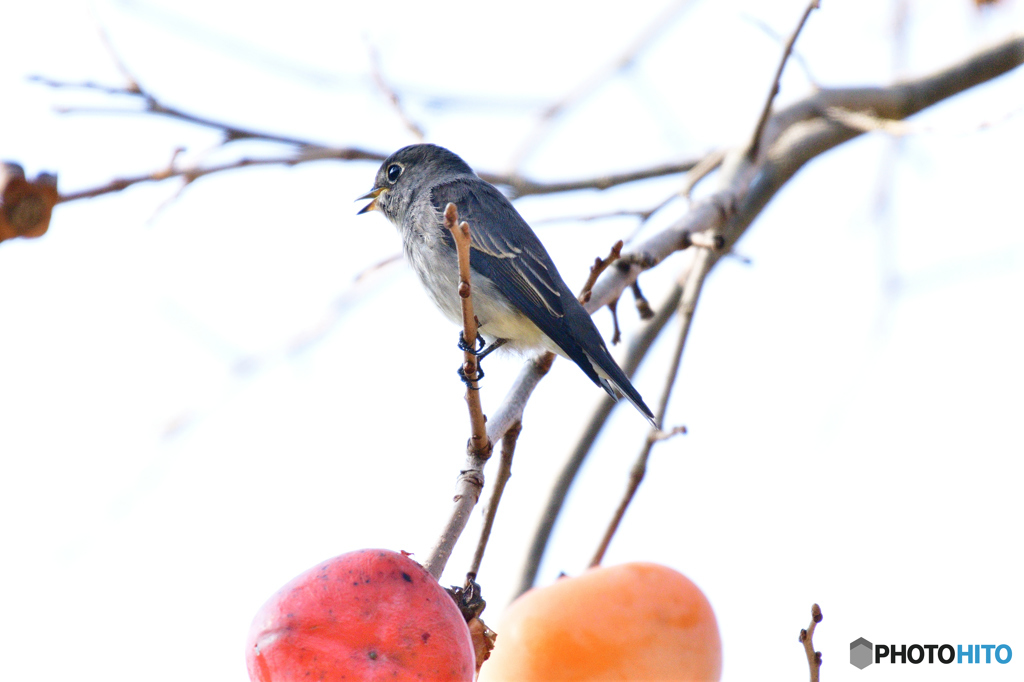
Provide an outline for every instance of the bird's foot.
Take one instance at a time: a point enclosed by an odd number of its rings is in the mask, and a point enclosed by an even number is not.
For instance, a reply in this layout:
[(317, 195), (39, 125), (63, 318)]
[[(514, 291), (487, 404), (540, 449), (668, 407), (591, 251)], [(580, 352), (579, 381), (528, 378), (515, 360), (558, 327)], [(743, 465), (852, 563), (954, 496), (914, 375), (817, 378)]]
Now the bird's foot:
[(457, 373), (459, 377), (466, 385), (469, 390), (479, 390), (478, 383), (485, 375), (478, 359), (477, 365), (476, 378), (472, 379), (467, 376), (465, 363), (459, 366)]
[(460, 330), (459, 335), (458, 347), (461, 351), (472, 353), (473, 355), (480, 356), (484, 351), (486, 343), (483, 337), (479, 333), (476, 337), (478, 348), (474, 348), (469, 345), (464, 336), (464, 332)]
[[(482, 336), (477, 335), (477, 348), (474, 348), (465, 341), (464, 333), (460, 330), (459, 337), (458, 347), (462, 350), (475, 356), (477, 360), (477, 376), (476, 381), (479, 382), (484, 376), (484, 372), (482, 368), (482, 360), (488, 355), (508, 342), (508, 339), (497, 339), (489, 345), (486, 344)], [(459, 366), (457, 371), (460, 378), (470, 389), (479, 390), (472, 385), (473, 382), (466, 376), (465, 364)]]

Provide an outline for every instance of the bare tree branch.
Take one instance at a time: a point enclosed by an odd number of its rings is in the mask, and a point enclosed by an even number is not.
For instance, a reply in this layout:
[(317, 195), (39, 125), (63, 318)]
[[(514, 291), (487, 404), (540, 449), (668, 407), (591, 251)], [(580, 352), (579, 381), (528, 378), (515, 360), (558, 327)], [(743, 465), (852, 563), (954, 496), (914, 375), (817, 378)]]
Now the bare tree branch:
[[(686, 277), (679, 306), (680, 329), (671, 366), (666, 374), (664, 386), (656, 413), (656, 420), (660, 428), (649, 433), (631, 469), (626, 491), (590, 563), (591, 568), (600, 565), (604, 555), (628, 508), (646, 474), (647, 463), (654, 444), (665, 439), (668, 432), (664, 432), (664, 420), (672, 392), (678, 375), (683, 353), (698, 300), (706, 277), (714, 262), (711, 249), (701, 249), (697, 253), (694, 263)], [(672, 434), (680, 432), (676, 429), (671, 429)]]
[(624, 244), (622, 240), (618, 240), (611, 248), (609, 254), (606, 258), (596, 258), (593, 266), (591, 266), (588, 277), (584, 284), (578, 297), (581, 304), (586, 304), (590, 298), (593, 286), (599, 276), (613, 263), (620, 257)]
[(525, 407), (536, 386), (550, 370), (552, 364), (556, 357), (554, 353), (547, 352), (530, 359), (525, 362), (519, 374), (500, 405), (488, 420), (487, 425), (488, 436), (492, 442), (500, 440), (508, 429), (517, 422), (521, 422)]
[[(59, 201), (64, 202), (85, 199), (121, 191), (135, 184), (160, 181), (179, 176), (188, 182), (209, 175), (249, 167), (275, 165), (292, 166), (310, 162), (329, 160), (352, 161), (381, 161), (387, 158), (386, 154), (353, 147), (322, 147), (310, 144), (293, 153), (279, 156), (258, 158), (245, 158), (232, 162), (212, 166), (185, 168), (178, 167), (166, 168), (146, 174), (115, 179), (101, 186), (63, 194)], [(561, 182), (544, 183), (516, 176), (509, 176), (484, 172), (478, 175), (494, 184), (508, 186), (514, 198), (535, 194), (547, 194), (589, 189), (601, 190), (620, 185), (685, 172), (696, 164), (695, 160), (661, 165), (633, 172)]]
[(679, 191), (677, 195), (688, 199), (696, 185), (711, 173), (722, 165), (726, 155), (726, 150), (715, 150), (699, 161), (693, 168), (688, 171), (683, 180), (683, 186)]
[[(107, 108), (99, 109), (69, 108), (57, 109), (64, 113), (99, 113), (160, 115), (221, 132), (224, 145), (239, 140), (262, 140), (297, 147), (293, 152), (276, 156), (249, 158), (211, 166), (179, 167), (164, 168), (145, 174), (114, 179), (100, 186), (63, 194), (59, 201), (64, 202), (90, 198), (123, 190), (135, 184), (160, 181), (175, 177), (183, 178), (187, 182), (209, 175), (252, 166), (273, 165), (291, 165), (324, 160), (359, 161), (383, 161), (389, 154), (353, 147), (332, 147), (308, 140), (250, 129), (198, 115), (164, 104), (148, 91), (142, 90), (134, 80), (127, 86), (107, 86), (90, 81), (66, 82), (33, 75), (30, 80), (52, 88), (83, 88), (111, 95), (125, 96), (143, 101), (142, 109)], [(543, 182), (513, 174), (481, 172), (480, 177), (492, 183), (506, 187), (513, 198), (537, 194), (548, 194), (590, 189), (604, 190), (619, 185), (686, 172), (697, 164), (698, 160), (683, 160), (628, 172), (564, 181)]]
[[(862, 134), (862, 130), (828, 116), (829, 109), (863, 113), (884, 120), (900, 120), (980, 83), (994, 79), (1024, 62), (1024, 38), (1015, 37), (939, 73), (883, 87), (825, 89), (767, 117), (759, 138), (761, 151), (756, 161), (734, 156), (721, 172), (722, 190), (695, 204), (673, 225), (630, 250), (597, 281), (586, 307), (592, 312), (617, 299), (625, 288), (633, 284), (642, 271), (656, 266), (671, 254), (694, 243), (694, 234), (705, 232), (715, 239), (716, 250), (700, 249), (715, 262), (732, 247), (771, 198), (808, 160)], [(119, 191), (135, 183), (182, 177), (187, 181), (218, 172), (251, 165), (283, 164), (292, 165), (318, 159), (381, 160), (385, 155), (355, 148), (334, 149), (289, 137), (267, 134), (217, 122), (167, 106), (129, 88), (101, 88), (105, 92), (145, 99), (145, 112), (163, 115), (223, 131), (227, 143), (236, 139), (266, 139), (300, 147), (294, 154), (274, 158), (248, 159), (220, 166), (186, 169), (174, 167), (146, 175), (119, 179), (97, 188), (66, 194), (60, 200), (69, 201)], [(603, 188), (691, 170), (696, 162), (660, 165), (634, 172), (564, 182), (542, 183), (515, 176), (481, 173), (482, 178), (507, 186), (514, 196)], [(488, 436), (495, 442), (520, 418), (531, 393), (550, 366), (553, 356), (546, 355), (528, 362), (488, 426)], [(58, 88), (66, 84), (43, 81)]]
[(776, 72), (770, 92), (753, 133), (747, 153), (748, 159), (753, 160), (757, 157), (762, 133), (771, 111), (773, 102), (779, 91), (781, 78), (786, 64), (792, 52), (796, 40), (807, 21), (812, 11), (820, 6), (819, 0), (811, 0), (807, 6), (797, 26), (784, 47), (782, 56)]
[[(884, 87), (824, 90), (770, 116), (761, 139), (766, 150), (755, 163), (745, 159), (745, 153), (723, 171), (723, 190), (695, 204), (679, 221), (622, 256), (619, 263), (627, 266), (611, 268), (596, 284), (586, 307), (591, 313), (619, 297), (624, 288), (631, 285), (643, 270), (655, 266), (676, 250), (691, 245), (693, 233), (706, 232), (715, 236), (717, 249), (698, 249), (696, 253), (704, 262), (702, 280), (718, 260), (729, 252), (771, 198), (807, 161), (863, 133), (826, 116), (827, 108), (840, 106), (853, 111), (869, 111), (889, 119), (903, 119), (934, 104), (1005, 73), (1024, 63), (1024, 38), (1018, 36), (938, 73)], [(518, 589), (520, 594), (532, 586), (552, 529), (570, 485), (606, 418), (599, 409), (562, 473), (535, 534)], [(527, 399), (514, 388), (505, 400), (521, 403)], [(614, 403), (607, 398), (607, 413)], [(492, 438), (500, 432), (494, 428)]]
[[(781, 46), (785, 44), (785, 37), (778, 33), (772, 27), (759, 17), (753, 15), (745, 14), (741, 17), (749, 22)], [(790, 59), (798, 64), (803, 71), (805, 76), (811, 85), (815, 88), (819, 87), (819, 82), (814, 76), (807, 61), (800, 52), (794, 49), (791, 54)]]
[(112, 95), (121, 95), (142, 101), (142, 108), (114, 108), (57, 107), (57, 113), (93, 113), (137, 115), (144, 114), (163, 116), (222, 132), (225, 142), (247, 139), (255, 139), (302, 147), (327, 148), (326, 146), (298, 138), (245, 128), (188, 112), (164, 103), (134, 82), (125, 87), (104, 86), (90, 81), (78, 82), (64, 82), (37, 75), (29, 77), (29, 80), (53, 88), (74, 88), (94, 90)]
[(688, 169), (682, 170), (683, 164), (670, 167), (685, 173), (682, 187), (651, 208), (645, 209), (626, 209), (586, 215), (557, 217), (535, 221), (534, 224), (555, 222), (578, 221), (582, 222), (606, 219), (618, 217), (636, 217), (640, 219), (636, 232), (656, 213), (663, 209), (674, 200), (680, 197), (688, 199), (693, 188), (713, 171), (720, 167), (725, 157), (725, 150), (714, 150), (696, 162), (686, 162)]
[(138, 82), (133, 73), (129, 70), (118, 52), (115, 48), (106, 27), (99, 20), (95, 13), (95, 8), (91, 8), (91, 12), (93, 16), (100, 39), (108, 53), (112, 59), (116, 68), (120, 71), (126, 82), (128, 91), (137, 93), (141, 92)]
[(804, 630), (802, 629), (799, 636), (799, 641), (803, 644), (808, 661), (810, 672), (810, 682), (819, 682), (820, 672), (820, 668), (822, 664), (822, 653), (814, 651), (813, 636), (816, 625), (822, 621), (823, 617), (819, 605), (815, 603), (812, 606), (812, 619), (808, 629)]
[(490, 496), (484, 510), (484, 520), (477, 546), (467, 577), (472, 580), (476, 579), (491, 532), (496, 514), (506, 483), (510, 478), (515, 449), (521, 429), (521, 423), (517, 422), (506, 431), (503, 437), (498, 469), (496, 473)]
[(993, 79), (1024, 63), (1024, 37), (1009, 40), (936, 74), (883, 87), (841, 88), (823, 90), (772, 115), (765, 126), (761, 144), (767, 149), (756, 163), (747, 162), (732, 163), (723, 173), (723, 190), (693, 205), (680, 220), (623, 255), (620, 263), (630, 263), (630, 268), (611, 268), (596, 284), (587, 308), (592, 312), (617, 297), (643, 270), (656, 265), (673, 252), (690, 244), (690, 234), (706, 231), (723, 236), (720, 254), (729, 251), (770, 199), (809, 160), (860, 135), (862, 131), (829, 119), (824, 113), (832, 106), (854, 111), (867, 111), (887, 119), (900, 120), (976, 85)]
[(397, 93), (384, 78), (380, 63), (380, 56), (375, 47), (367, 41), (372, 76), (375, 84), (389, 102), (403, 124), (414, 136), (420, 142), (424, 141), (425, 135), (423, 129), (408, 114), (403, 106), (400, 98)]
[(536, 181), (514, 174), (504, 174), (481, 172), (479, 176), (490, 183), (507, 187), (512, 198), (518, 198), (529, 195), (549, 194), (591, 189), (604, 190), (616, 186), (644, 180), (687, 172), (695, 166), (699, 160), (690, 159), (677, 162), (661, 164), (647, 168), (634, 171), (598, 176), (576, 180), (545, 182)]
[(277, 157), (257, 158), (244, 158), (233, 162), (203, 167), (183, 168), (175, 166), (147, 174), (114, 179), (101, 186), (62, 194), (59, 199), (61, 203), (96, 197), (125, 190), (133, 185), (150, 182), (157, 182), (176, 177), (181, 178), (187, 183), (212, 174), (249, 167), (276, 165), (292, 166), (308, 162), (328, 160), (382, 160), (387, 157), (380, 154), (356, 148), (338, 148), (334, 149), (309, 147), (296, 153)]
[[(628, 252), (599, 279), (585, 308), (592, 313), (620, 296), (623, 290), (634, 282), (641, 272), (655, 266), (676, 251), (690, 246), (694, 233), (708, 231), (721, 237), (719, 250), (707, 251), (715, 262), (730, 250), (768, 202), (807, 161), (864, 133), (823, 116), (827, 108), (839, 106), (852, 110), (868, 110), (891, 119), (902, 119), (977, 85), (993, 79), (1024, 63), (1024, 37), (1011, 39), (936, 74), (883, 87), (843, 88), (823, 90), (774, 114), (766, 124), (762, 143), (770, 147), (757, 163), (731, 164), (723, 179), (724, 189), (696, 203), (675, 223)], [(543, 373), (526, 367), (498, 411), (521, 415), (522, 409)], [(498, 440), (515, 418), (503, 422), (491, 421), (488, 430), (491, 440)]]
[[(218, 131), (223, 135), (223, 145), (240, 140), (259, 140), (279, 143), (299, 148), (293, 154), (253, 159), (245, 158), (235, 162), (206, 167), (161, 169), (147, 174), (112, 180), (104, 185), (63, 195), (60, 202), (89, 198), (123, 190), (135, 184), (181, 177), (188, 183), (203, 176), (255, 165), (291, 165), (322, 160), (362, 160), (383, 161), (388, 154), (351, 147), (333, 147), (308, 140), (250, 129), (191, 113), (164, 103), (153, 94), (140, 86), (113, 49), (101, 27), (101, 34), (118, 67), (129, 83), (125, 86), (108, 86), (89, 81), (67, 82), (36, 75), (28, 79), (54, 89), (70, 88), (87, 89), (115, 96), (125, 96), (142, 102), (143, 107), (136, 109), (114, 108), (57, 108), (60, 113), (145, 114), (163, 116)], [(489, 182), (507, 187), (513, 198), (535, 194), (546, 194), (588, 189), (605, 189), (619, 185), (689, 171), (698, 161), (686, 160), (681, 162), (662, 164), (636, 171), (567, 181), (543, 182), (523, 177), (515, 173), (508, 174), (483, 172), (479, 175)], [(386, 94), (407, 126), (419, 139), (423, 138), (422, 130), (405, 113), (395, 92), (387, 85), (374, 64), (374, 76), (378, 85)]]
[(468, 446), (470, 453), (480, 457), (489, 457), (491, 450), (491, 444), (487, 437), (485, 424), (486, 418), (483, 414), (479, 396), (479, 358), (474, 350), (477, 340), (478, 321), (474, 313), (471, 291), (470, 248), (470, 228), (467, 222), (459, 222), (457, 209), (454, 203), (448, 203), (444, 213), (445, 227), (452, 233), (457, 250), (460, 279), (458, 293), (462, 300), (464, 355), (462, 375), (467, 385), (466, 399), (469, 410), (471, 435)]
[[(758, 148), (779, 140), (780, 133), (803, 121), (821, 121), (824, 112), (830, 108), (870, 115), (883, 120), (901, 120), (924, 108), (975, 85), (990, 80), (1020, 64), (1021, 39), (1016, 38), (977, 56), (943, 74), (882, 88), (850, 88), (825, 90), (767, 118)], [(142, 110), (121, 110), (125, 113), (147, 113), (165, 116), (221, 131), (226, 142), (244, 139), (272, 141), (299, 147), (294, 153), (275, 157), (244, 158), (234, 162), (204, 167), (161, 169), (148, 174), (115, 179), (103, 185), (64, 194), (59, 198), (62, 203), (120, 191), (135, 184), (181, 177), (188, 182), (204, 176), (246, 167), (264, 165), (290, 165), (323, 160), (383, 160), (387, 154), (353, 147), (329, 147), (306, 140), (248, 129), (187, 112), (164, 104), (148, 93), (128, 87), (109, 87), (90, 82), (69, 83), (38, 77), (33, 79), (51, 87), (83, 87), (111, 94), (141, 98), (146, 104)], [(699, 160), (684, 160), (629, 172), (564, 181), (542, 182), (512, 174), (481, 172), (482, 179), (506, 187), (513, 198), (537, 194), (548, 194), (590, 189), (603, 189), (647, 179), (688, 172), (699, 164)], [(811, 136), (805, 129), (797, 138), (800, 142), (817, 144), (828, 140), (818, 154), (861, 133), (838, 123), (820, 135)], [(705, 229), (706, 216), (689, 218), (691, 232)], [(627, 274), (626, 280), (635, 279), (638, 269)], [(801, 165), (809, 158), (799, 153)], [(836, 137), (839, 128), (847, 132)]]
[[(571, 486), (581, 466), (617, 403), (609, 395), (602, 395), (551, 491), (532, 541), (522, 570), (516, 595), (521, 594), (532, 587), (556, 521)], [(669, 320), (676, 312), (682, 293), (682, 287), (676, 285), (658, 308), (658, 312), (631, 342), (621, 368), (631, 380), (640, 364)]]

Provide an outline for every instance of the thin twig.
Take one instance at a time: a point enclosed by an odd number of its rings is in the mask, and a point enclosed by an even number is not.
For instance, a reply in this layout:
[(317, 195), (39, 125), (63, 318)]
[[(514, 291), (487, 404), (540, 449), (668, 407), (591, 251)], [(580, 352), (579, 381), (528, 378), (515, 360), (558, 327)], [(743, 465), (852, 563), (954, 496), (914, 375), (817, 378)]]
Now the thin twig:
[(604, 220), (622, 217), (638, 218), (645, 220), (654, 213), (654, 209), (622, 209), (605, 212), (589, 214), (558, 216), (543, 218), (531, 221), (532, 225), (567, 222), (588, 222)]
[[(533, 222), (537, 224), (563, 222), (585, 222), (624, 217), (638, 218), (639, 222), (633, 233), (637, 234), (652, 216), (680, 197), (688, 199), (694, 187), (712, 172), (721, 166), (728, 150), (718, 148), (698, 160), (658, 167), (649, 171), (673, 171), (685, 173), (681, 188), (668, 196), (657, 204), (647, 209), (621, 209), (599, 213), (546, 218)], [(521, 187), (522, 191), (515, 196), (521, 196), (526, 193), (546, 193), (550, 188), (560, 192), (588, 188), (602, 188), (597, 185), (569, 187), (564, 183), (550, 185), (546, 188), (534, 187)], [(638, 181), (637, 173), (608, 177), (605, 182), (610, 180), (617, 184)], [(501, 185), (499, 177), (491, 180)], [(579, 185), (580, 181), (571, 184)], [(599, 182), (599, 178), (591, 182)], [(633, 239), (632, 234), (627, 241)], [(649, 177), (659, 177), (653, 174)]]
[(118, 70), (120, 71), (126, 82), (128, 90), (133, 93), (141, 93), (141, 89), (135, 76), (128, 68), (118, 52), (114, 47), (108, 32), (95, 14), (95, 9), (91, 9), (95, 23), (101, 41), (108, 52)]
[(641, 320), (649, 320), (655, 316), (654, 310), (651, 307), (649, 302), (644, 295), (639, 285), (638, 281), (634, 281), (630, 287), (633, 294), (637, 313)]
[[(576, 444), (550, 493), (537, 528), (534, 532), (528, 554), (521, 572), (516, 594), (521, 594), (532, 587), (556, 521), (578, 472), (617, 403), (611, 397), (604, 395), (595, 407)], [(676, 312), (682, 292), (681, 286), (675, 285), (658, 308), (658, 312), (654, 317), (631, 342), (621, 366), (626, 375), (632, 379), (642, 361), (669, 320)]]
[[(295, 164), (324, 159), (383, 161), (388, 154), (349, 147), (332, 147), (309, 140), (259, 131), (198, 115), (164, 104), (151, 93), (142, 89), (128, 74), (129, 86), (108, 86), (89, 81), (63, 81), (40, 76), (30, 76), (29, 80), (54, 89), (73, 88), (94, 90), (110, 95), (129, 97), (143, 102), (143, 109), (106, 108), (102, 109), (72, 108), (57, 109), (63, 113), (148, 114), (168, 117), (221, 132), (226, 143), (238, 140), (261, 140), (291, 145), (299, 148), (295, 155), (257, 159), (244, 159), (237, 162), (212, 167), (184, 170), (175, 174), (194, 178), (253, 165)], [(479, 176), (491, 183), (507, 187), (513, 198), (539, 194), (548, 194), (590, 189), (604, 190), (619, 185), (686, 172), (697, 164), (699, 160), (684, 160), (677, 162), (665, 163), (634, 171), (564, 181), (542, 182), (513, 173), (480, 172)], [(112, 181), (102, 186), (69, 194), (62, 201), (82, 199), (122, 190), (137, 183), (161, 180), (167, 177), (156, 172)]]
[[(145, 174), (114, 179), (102, 185), (63, 194), (60, 201), (65, 202), (85, 199), (122, 191), (136, 184), (162, 181), (172, 177), (180, 177), (189, 182), (204, 176), (255, 166), (281, 165), (290, 166), (326, 160), (355, 161), (383, 161), (388, 154), (354, 147), (330, 147), (299, 139), (245, 129), (161, 106), (161, 110), (105, 110), (114, 113), (157, 113), (184, 121), (222, 131), (228, 142), (238, 139), (259, 139), (290, 144), (300, 147), (296, 152), (284, 155), (242, 159), (213, 166), (183, 168), (178, 166), (170, 173), (164, 168)], [(602, 190), (621, 185), (685, 172), (694, 167), (698, 161), (686, 160), (617, 174), (597, 176), (565, 181), (543, 182), (516, 175), (481, 172), (479, 176), (493, 184), (506, 186), (513, 198), (531, 195), (550, 194), (591, 189)], [(40, 82), (56, 87), (89, 87), (113, 94), (138, 95), (121, 87), (111, 88), (90, 83), (67, 84), (36, 78)]]
[[(775, 31), (770, 25), (760, 18), (752, 15), (744, 14), (741, 17), (763, 32), (780, 46), (784, 44), (784, 36)], [(796, 62), (802, 69), (806, 78), (812, 87), (819, 88), (820, 84), (814, 76), (807, 61), (799, 51), (794, 49), (790, 56), (790, 60)]]
[(647, 439), (632, 467), (629, 475), (626, 490), (589, 564), (591, 568), (599, 566), (603, 560), (611, 541), (616, 533), (627, 510), (645, 476), (650, 453), (654, 443), (685, 432), (685, 427), (676, 427), (668, 431), (652, 430), (651, 434)]
[(611, 314), (613, 326), (613, 332), (611, 340), (612, 345), (618, 345), (621, 340), (621, 329), (619, 323), (617, 307), (619, 302), (622, 299), (616, 299), (611, 302), (607, 306)]
[(584, 284), (578, 297), (581, 304), (586, 304), (590, 299), (593, 286), (596, 282), (598, 277), (614, 262), (619, 258), (624, 244), (622, 240), (618, 240), (611, 248), (609, 255), (605, 258), (595, 258), (594, 266), (591, 266), (588, 277)]
[(682, 188), (678, 192), (678, 196), (689, 199), (693, 190), (699, 182), (703, 180), (708, 175), (721, 166), (726, 156), (727, 150), (723, 149), (713, 151), (703, 158), (691, 169), (684, 176)]
[(810, 682), (819, 682), (820, 670), (822, 663), (822, 657), (821, 652), (814, 651), (813, 636), (816, 626), (823, 618), (819, 605), (815, 603), (812, 606), (812, 619), (808, 629), (804, 630), (802, 629), (799, 636), (799, 641), (803, 644), (808, 661), (810, 672)]
[(609, 62), (603, 65), (575, 88), (543, 111), (533, 128), (511, 160), (509, 167), (517, 170), (538, 147), (558, 119), (567, 111), (588, 97), (603, 85), (634, 63), (642, 52), (653, 45), (657, 37), (673, 24), (675, 19), (693, 0), (677, 0), (646, 26), (622, 52)]
[(126, 87), (114, 87), (101, 85), (90, 81), (77, 82), (61, 81), (35, 75), (28, 79), (54, 89), (71, 88), (96, 90), (107, 94), (131, 97), (142, 101), (143, 109), (107, 108), (65, 107), (56, 109), (58, 113), (149, 114), (163, 116), (222, 132), (226, 142), (244, 139), (255, 139), (280, 143), (305, 148), (315, 148), (326, 149), (326, 146), (298, 138), (244, 128), (192, 113), (164, 104), (148, 91), (141, 89), (137, 83), (133, 83)]
[(762, 134), (771, 113), (772, 105), (780, 89), (780, 82), (786, 64), (792, 51), (797, 38), (802, 30), (812, 11), (820, 6), (820, 0), (810, 0), (797, 26), (791, 35), (784, 47), (782, 56), (775, 74), (770, 92), (766, 100), (746, 153), (747, 158), (752, 161), (757, 158), (760, 147)]
[(400, 97), (394, 89), (384, 78), (380, 63), (379, 51), (367, 40), (367, 45), (369, 56), (372, 77), (377, 87), (387, 99), (403, 124), (414, 136), (420, 143), (426, 138), (423, 129), (409, 116), (402, 104)]
[[(672, 254), (688, 248), (694, 244), (694, 238), (701, 242), (704, 238), (700, 235), (718, 235), (729, 220), (735, 216), (737, 203), (733, 188), (728, 186), (724, 190), (695, 202), (687, 213), (670, 226), (622, 254), (616, 266), (608, 270), (593, 287), (591, 297), (584, 307), (592, 313), (619, 297), (626, 288), (632, 285), (643, 271), (655, 267)], [(727, 246), (722, 239), (710, 236), (721, 249)]]
[(462, 300), (462, 311), (465, 347), (464, 353), (463, 374), (467, 382), (466, 399), (469, 411), (471, 434), (468, 446), (469, 452), (479, 457), (490, 457), (491, 445), (486, 432), (486, 418), (483, 413), (479, 396), (479, 364), (477, 355), (474, 351), (477, 339), (478, 322), (474, 313), (471, 291), (470, 246), (471, 241), (469, 224), (465, 221), (459, 222), (457, 208), (454, 203), (448, 203), (444, 213), (445, 226), (452, 234), (456, 244), (460, 278), (458, 293)]
[(435, 546), (431, 549), (423, 566), (435, 579), (439, 579), (478, 499), (484, 485), (483, 468), (491, 454), (492, 446), (486, 430), (486, 419), (481, 407), (478, 382), (479, 368), (477, 356), (473, 351), (476, 343), (478, 325), (473, 309), (470, 270), (470, 225), (466, 222), (459, 222), (457, 209), (454, 203), (448, 203), (444, 213), (445, 227), (452, 233), (456, 246), (460, 277), (458, 292), (462, 300), (463, 332), (465, 347), (462, 373), (467, 384), (466, 399), (469, 414), (471, 435), (467, 445), (467, 463), (458, 478), (452, 514)]
[(403, 256), (401, 252), (396, 252), (364, 268), (353, 277), (353, 282), (357, 282), (379, 270), (386, 268), (392, 265), (403, 261)]
[(200, 178), (217, 173), (243, 168), (276, 165), (293, 166), (309, 162), (328, 160), (372, 160), (379, 161), (386, 157), (380, 154), (356, 148), (339, 148), (331, 149), (310, 147), (293, 154), (278, 157), (248, 158), (213, 166), (185, 168), (176, 165), (173, 169), (164, 168), (147, 174), (114, 179), (103, 185), (87, 189), (62, 194), (59, 201), (63, 203), (96, 197), (122, 191), (137, 184), (152, 182), (158, 182), (177, 177), (190, 183)]
[[(685, 173), (681, 189), (671, 194), (656, 205), (646, 209), (624, 209), (592, 214), (547, 218), (534, 222), (534, 224), (574, 221), (584, 222), (622, 217), (635, 217), (641, 219), (637, 231), (656, 213), (664, 208), (679, 197), (689, 198), (690, 192), (705, 177), (721, 165), (726, 155), (726, 150), (720, 149), (711, 152), (697, 161), (687, 161), (683, 163), (660, 167), (659, 170), (669, 170)], [(635, 173), (610, 177), (620, 184), (619, 180), (633, 181), (637, 178)], [(564, 188), (557, 191), (569, 191)]]
[[(677, 379), (683, 353), (697, 303), (707, 274), (717, 260), (712, 249), (700, 249), (694, 263), (687, 276), (679, 306), (680, 329), (671, 366), (665, 378), (665, 384), (656, 413), (656, 420), (663, 430), (665, 417), (672, 392)], [(654, 444), (661, 441), (674, 434), (685, 432), (685, 429), (673, 429), (667, 432), (651, 429), (631, 469), (626, 490), (589, 565), (594, 568), (600, 564), (627, 510), (646, 474), (647, 463)]]
[(697, 164), (700, 160), (688, 159), (681, 161), (661, 164), (638, 170), (565, 181), (543, 182), (532, 180), (516, 174), (507, 174), (483, 172), (477, 173), (481, 178), (493, 184), (507, 187), (512, 198), (518, 198), (529, 195), (539, 195), (591, 189), (604, 190), (619, 185), (688, 172)]
[[(73, 88), (88, 89), (110, 95), (130, 97), (144, 103), (141, 109), (106, 108), (100, 109), (72, 108), (58, 109), (64, 113), (146, 114), (164, 116), (221, 132), (225, 144), (238, 140), (262, 140), (290, 145), (299, 148), (295, 153), (285, 156), (245, 159), (215, 166), (180, 169), (169, 175), (163, 169), (147, 174), (113, 180), (101, 186), (66, 194), (60, 200), (67, 201), (89, 198), (123, 190), (135, 184), (162, 180), (171, 177), (184, 177), (187, 182), (206, 175), (256, 165), (289, 165), (329, 159), (350, 161), (355, 160), (383, 161), (388, 154), (351, 147), (332, 147), (309, 140), (250, 129), (195, 114), (164, 104), (156, 96), (140, 87), (126, 70), (120, 67), (130, 81), (128, 86), (108, 86), (89, 81), (63, 81), (40, 76), (30, 76), (29, 80), (54, 89)], [(491, 183), (507, 187), (513, 198), (539, 194), (548, 194), (591, 189), (603, 190), (619, 185), (686, 172), (698, 164), (698, 160), (685, 160), (677, 162), (665, 163), (638, 170), (566, 181), (544, 182), (531, 179), (517, 174), (481, 172), (479, 176)]]
[(484, 509), (484, 521), (475, 553), (469, 571), (469, 577), (474, 580), (478, 574), (482, 560), (491, 532), (496, 514), (505, 486), (511, 475), (511, 471), (516, 444), (522, 427), (521, 422), (517, 422), (507, 430), (503, 436), (498, 468), (495, 474), (495, 478), (490, 495)]

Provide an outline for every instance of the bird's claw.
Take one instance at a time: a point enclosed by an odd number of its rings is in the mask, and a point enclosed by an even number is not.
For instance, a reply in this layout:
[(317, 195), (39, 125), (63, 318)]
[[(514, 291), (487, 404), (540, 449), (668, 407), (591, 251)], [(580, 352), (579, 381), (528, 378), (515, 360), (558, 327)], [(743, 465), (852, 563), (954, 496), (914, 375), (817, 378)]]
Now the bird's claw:
[(468, 377), (465, 370), (465, 364), (459, 366), (457, 373), (460, 378), (466, 385), (469, 390), (479, 390), (479, 386), (474, 384), (479, 382), (485, 375), (481, 365), (480, 365), (478, 361), (477, 366), (476, 379), (474, 380)]
[(480, 356), (486, 345), (484, 338), (479, 333), (476, 337), (477, 349), (470, 346), (466, 340), (463, 331), (459, 331), (459, 336), (458, 347), (461, 351), (472, 353), (473, 355)]

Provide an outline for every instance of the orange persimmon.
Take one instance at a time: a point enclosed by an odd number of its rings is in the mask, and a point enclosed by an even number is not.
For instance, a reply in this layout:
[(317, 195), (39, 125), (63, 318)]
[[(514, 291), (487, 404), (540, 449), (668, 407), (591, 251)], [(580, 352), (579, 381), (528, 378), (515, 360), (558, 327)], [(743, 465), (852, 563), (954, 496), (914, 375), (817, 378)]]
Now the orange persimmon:
[(651, 563), (634, 563), (591, 569), (577, 577), (564, 578), (547, 587), (533, 589), (519, 597), (507, 609), (496, 629), (498, 637), (493, 653), (481, 670), (479, 682), (505, 680), (516, 682), (566, 680), (718, 680), (721, 672), (721, 644), (715, 616), (705, 596), (691, 581), (671, 568)]
[(475, 669), (473, 644), (465, 621), (453, 599), (426, 570), (405, 555), (387, 550), (370, 549), (343, 554), (308, 570), (281, 588), (257, 613), (248, 635), (246, 661), (252, 682), (277, 682), (361, 680), (449, 680), (472, 681)]

